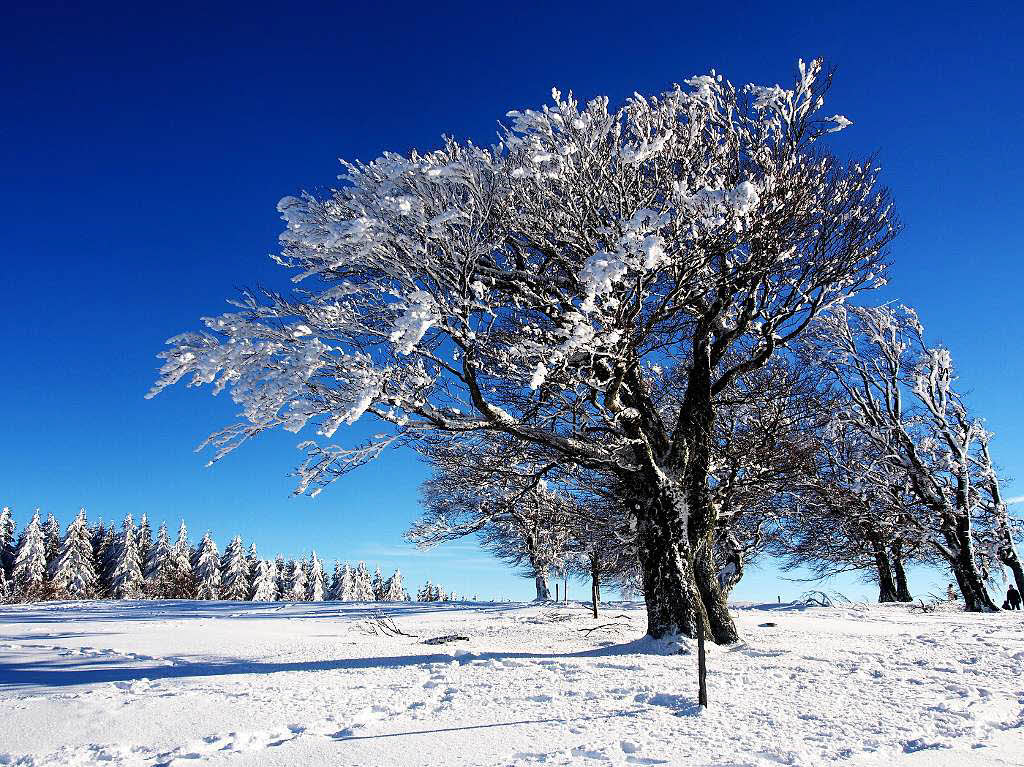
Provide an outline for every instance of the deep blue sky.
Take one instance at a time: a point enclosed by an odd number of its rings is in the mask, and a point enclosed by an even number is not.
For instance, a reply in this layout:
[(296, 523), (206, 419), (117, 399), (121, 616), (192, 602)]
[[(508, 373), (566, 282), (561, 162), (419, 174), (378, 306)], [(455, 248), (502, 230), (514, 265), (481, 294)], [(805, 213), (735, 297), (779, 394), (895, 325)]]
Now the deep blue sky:
[[(285, 283), (270, 259), (281, 225), (274, 208), (280, 196), (333, 184), (339, 157), (371, 159), (381, 151), (433, 147), (443, 132), (489, 142), (506, 110), (544, 104), (553, 84), (584, 97), (654, 92), (713, 67), (735, 82), (788, 83), (796, 58), (823, 55), (839, 69), (830, 105), (856, 122), (832, 144), (840, 156), (877, 152), (907, 228), (895, 246), (891, 296), (915, 304), (932, 336), (950, 345), (974, 403), (999, 435), (993, 449), (1009, 473), (1024, 477), (1024, 419), (1020, 411), (1024, 330), (1020, 321), (1022, 132), (1021, 11), (929, 2), (925, 14), (910, 4), (607, 3), (305, 4), (152, 4), (72, 6), (5, 3), (0, 40), (0, 208), (2, 219), (0, 503), (13, 505), (20, 523), (36, 505), (66, 521), (81, 504), (107, 520), (147, 510), (153, 520), (186, 518), (195, 535), (212, 528), (219, 543), (239, 532), (265, 552), (297, 555), (315, 544), (322, 556), (400, 565), (415, 586), (429, 576), (456, 590), (486, 596), (530, 597), (531, 586), (465, 545), (423, 556), (401, 549), (401, 533), (417, 513), (417, 486), (424, 470), (411, 456), (397, 453), (343, 481), (314, 501), (290, 498), (295, 435), (272, 434), (208, 470), (191, 448), (234, 414), (229, 400), (182, 387), (145, 402), (163, 340), (217, 311), (238, 286)], [(767, 570), (742, 582), (736, 596), (755, 598), (803, 591)], [(945, 582), (945, 576), (927, 574), (920, 585)]]

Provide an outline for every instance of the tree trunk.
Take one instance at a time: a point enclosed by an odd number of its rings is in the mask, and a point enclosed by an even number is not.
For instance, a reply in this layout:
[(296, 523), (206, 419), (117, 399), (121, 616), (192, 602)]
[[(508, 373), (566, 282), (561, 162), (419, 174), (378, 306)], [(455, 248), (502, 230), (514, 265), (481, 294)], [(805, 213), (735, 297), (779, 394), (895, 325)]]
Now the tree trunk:
[(914, 600), (910, 592), (906, 572), (903, 565), (902, 548), (902, 543), (897, 540), (892, 544), (890, 557), (896, 584), (896, 593), (897, 601), (909, 603)]
[(670, 488), (663, 488), (641, 502), (638, 510), (637, 547), (648, 620), (648, 634), (655, 638), (683, 635), (692, 638), (696, 637), (698, 594), (695, 582), (683, 519), (679, 512), (677, 495)]
[(535, 601), (547, 601), (551, 599), (547, 576), (547, 573), (536, 573), (535, 578), (536, 594)]
[(889, 603), (898, 601), (896, 585), (894, 581), (888, 553), (880, 540), (873, 536), (870, 540), (873, 550), (879, 585), (879, 603)]
[(596, 620), (598, 616), (598, 604), (600, 599), (599, 588), (599, 566), (597, 556), (591, 556), (592, 597), (593, 609), (593, 616)]
[(948, 563), (965, 601), (965, 610), (972, 612), (995, 612), (999, 609), (989, 594), (977, 566), (974, 556), (970, 525), (970, 520), (959, 514), (956, 519), (944, 526), (942, 531), (953, 553), (953, 557)]
[(686, 391), (679, 416), (679, 434), (675, 437), (674, 458), (681, 463), (683, 484), (688, 513), (686, 534), (693, 563), (694, 579), (701, 599), (703, 616), (713, 639), (717, 644), (730, 644), (739, 640), (739, 634), (728, 610), (726, 595), (719, 582), (719, 569), (716, 564), (713, 543), (718, 514), (711, 500), (708, 483), (713, 450), (714, 409), (712, 400), (709, 338), (695, 339), (694, 355)]

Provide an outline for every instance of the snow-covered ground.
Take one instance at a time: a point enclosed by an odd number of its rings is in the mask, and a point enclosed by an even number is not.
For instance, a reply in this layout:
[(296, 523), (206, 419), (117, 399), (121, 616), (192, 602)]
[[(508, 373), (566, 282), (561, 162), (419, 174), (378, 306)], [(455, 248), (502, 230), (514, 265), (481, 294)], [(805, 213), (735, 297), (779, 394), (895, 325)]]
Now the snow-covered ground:
[[(982, 616), (951, 612), (923, 615), (895, 606), (797, 609), (773, 606), (736, 606), (744, 643), (730, 648), (709, 647), (711, 709), (700, 713), (695, 702), (695, 655), (657, 655), (643, 639), (644, 615), (639, 605), (608, 605), (596, 623), (583, 605), (469, 604), (388, 604), (397, 627), (417, 638), (366, 633), (375, 606), (357, 603), (273, 604), (166, 602), (99, 602), (0, 607), (0, 765), (517, 765), (521, 764), (822, 765), (1024, 765), (1024, 620), (1021, 613)], [(466, 634), (470, 640), (432, 647), (421, 640), (450, 633)], [(608, 622), (622, 624), (586, 634), (578, 629)]]

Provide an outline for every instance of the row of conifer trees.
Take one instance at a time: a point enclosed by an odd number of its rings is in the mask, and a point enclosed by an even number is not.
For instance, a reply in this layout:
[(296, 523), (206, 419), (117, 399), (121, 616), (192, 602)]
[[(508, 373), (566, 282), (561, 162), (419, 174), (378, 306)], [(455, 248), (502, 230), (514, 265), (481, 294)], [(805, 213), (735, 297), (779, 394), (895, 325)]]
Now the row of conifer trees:
[[(315, 551), (307, 558), (286, 561), (280, 554), (274, 559), (260, 558), (253, 544), (245, 551), (240, 535), (233, 537), (222, 554), (208, 531), (196, 547), (189, 543), (186, 524), (182, 521), (175, 541), (171, 541), (166, 524), (161, 524), (154, 538), (147, 516), (143, 514), (137, 526), (131, 515), (126, 516), (120, 529), (102, 523), (90, 527), (84, 509), (79, 512), (61, 537), (59, 524), (51, 513), (43, 523), (37, 510), (16, 541), (15, 526), (10, 509), (5, 507), (0, 513), (0, 601), (24, 601), (83, 599), (178, 599), (276, 601), (409, 601), (400, 570), (384, 580), (379, 567), (372, 576), (363, 561), (354, 568), (336, 561), (330, 578)], [(416, 596), (419, 601), (435, 601), (456, 598), (428, 581)]]

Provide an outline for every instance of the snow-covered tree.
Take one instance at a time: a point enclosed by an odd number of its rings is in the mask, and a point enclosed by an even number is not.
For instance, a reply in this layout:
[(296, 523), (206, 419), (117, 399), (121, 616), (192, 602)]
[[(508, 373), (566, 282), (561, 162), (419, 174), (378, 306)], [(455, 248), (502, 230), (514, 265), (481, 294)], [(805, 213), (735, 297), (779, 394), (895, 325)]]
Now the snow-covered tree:
[(205, 600), (213, 600), (221, 598), (222, 579), (219, 550), (208, 531), (204, 536), (195, 554), (192, 565), (192, 571), (195, 579), (196, 589), (196, 599)]
[(249, 577), (249, 568), (241, 538), (240, 536), (235, 536), (227, 546), (221, 561), (221, 572), (222, 584), (219, 594), (219, 598), (227, 600), (245, 600), (249, 598), (252, 587)]
[(145, 575), (145, 567), (149, 560), (152, 548), (154, 544), (151, 526), (147, 514), (143, 511), (136, 533), (136, 546), (143, 569)]
[(336, 561), (331, 586), (331, 599), (339, 601), (353, 601), (357, 598), (356, 595), (354, 575), (349, 565), (346, 562), (343, 566)]
[(376, 566), (371, 581), (371, 587), (373, 594), (373, 599), (380, 602), (383, 598), (384, 590), (384, 580), (379, 566)]
[(141, 597), (144, 580), (136, 540), (137, 532), (132, 515), (127, 515), (123, 522), (122, 529), (116, 540), (110, 573), (110, 596), (115, 599), (137, 599)]
[(175, 578), (176, 570), (173, 550), (166, 523), (160, 523), (155, 542), (151, 548), (143, 570), (145, 580), (144, 591), (148, 597), (158, 599), (173, 598), (175, 591)]
[(434, 601), (434, 588), (429, 578), (424, 585), (417, 591), (416, 601), (421, 602), (427, 602)]
[(4, 570), (7, 577), (11, 574), (16, 552), (16, 545), (15, 532), (16, 528), (10, 508), (5, 506), (0, 512), (0, 569)]
[(374, 601), (374, 595), (371, 576), (364, 561), (360, 561), (353, 575), (353, 601)]
[(60, 525), (52, 513), (48, 513), (45, 523), (43, 525), (44, 549), (46, 556), (47, 567), (57, 558), (61, 545), (61, 540)]
[(113, 523), (108, 527), (104, 527), (102, 519), (99, 526), (93, 533), (94, 554), (100, 594), (106, 597), (110, 597), (113, 583), (113, 573), (116, 563), (117, 545), (118, 535)]
[(54, 599), (91, 599), (96, 596), (98, 580), (95, 572), (94, 559), (90, 530), (87, 524), (85, 509), (81, 509), (74, 519), (68, 526), (63, 542), (57, 555), (49, 566), (49, 577)]
[(31, 601), (46, 598), (47, 594), (45, 546), (38, 508), (21, 534), (16, 552), (11, 579), (15, 597), (21, 601)]
[(291, 561), (289, 568), (288, 584), (287, 589), (282, 595), (282, 600), (291, 601), (306, 601), (307, 595), (307, 585), (308, 581), (304, 559)]
[(971, 416), (956, 388), (952, 360), (949, 350), (927, 346), (918, 316), (908, 308), (887, 306), (878, 308), (838, 307), (827, 315), (813, 339), (822, 365), (831, 372), (833, 384), (843, 392), (851, 406), (835, 415), (870, 441), (892, 469), (902, 473), (917, 499), (921, 516), (907, 516), (903, 521), (924, 538), (932, 551), (943, 559), (956, 580), (968, 611), (993, 611), (998, 609), (987, 589), (976, 541), (975, 521), (981, 497), (976, 486), (975, 455), (986, 434), (979, 420)]
[(274, 560), (259, 560), (257, 572), (253, 580), (253, 588), (250, 600), (261, 602), (277, 601), (280, 596), (278, 571)]
[[(295, 296), (246, 294), (233, 312), (206, 320), (207, 332), (176, 336), (151, 395), (180, 380), (232, 389), (247, 419), (210, 436), (216, 459), (274, 426), (297, 431), (313, 421), (316, 436), (305, 443), (298, 491), (314, 493), (395, 443), (413, 445), (483, 430), (508, 434), (559, 461), (621, 478), (631, 491), (623, 522), (636, 528), (650, 635), (695, 634), (698, 619), (721, 644), (738, 638), (720, 587), (712, 543), (718, 522), (709, 482), (717, 398), (736, 376), (760, 366), (796, 340), (821, 313), (882, 282), (887, 244), (898, 228), (887, 192), (875, 188), (879, 169), (873, 161), (838, 163), (820, 140), (852, 123), (843, 116), (822, 114), (829, 79), (818, 61), (800, 65), (792, 88), (734, 85), (716, 74), (697, 76), (655, 98), (633, 97), (616, 110), (602, 97), (584, 104), (555, 90), (544, 109), (514, 112), (500, 145), (487, 149), (449, 139), (435, 152), (384, 155), (374, 162), (346, 164), (345, 184), (324, 199), (287, 197), (278, 206), (287, 224), (280, 261), (311, 286)], [(383, 424), (382, 436), (350, 448), (331, 442), (337, 429), (366, 415)], [(659, 413), (653, 365), (679, 371), (681, 408)]]
[(286, 562), (283, 555), (279, 554), (275, 557), (275, 568), (278, 580), (278, 592), (282, 600), (289, 589), (290, 563)]
[(313, 550), (308, 565), (308, 579), (306, 589), (306, 600), (314, 602), (319, 602), (324, 601), (326, 589), (325, 586), (325, 574), (322, 562)]
[(400, 570), (396, 569), (394, 573), (387, 580), (384, 584), (381, 596), (378, 598), (383, 601), (389, 601), (394, 602), (401, 601), (405, 601), (407, 597), (404, 587), (403, 579)]

